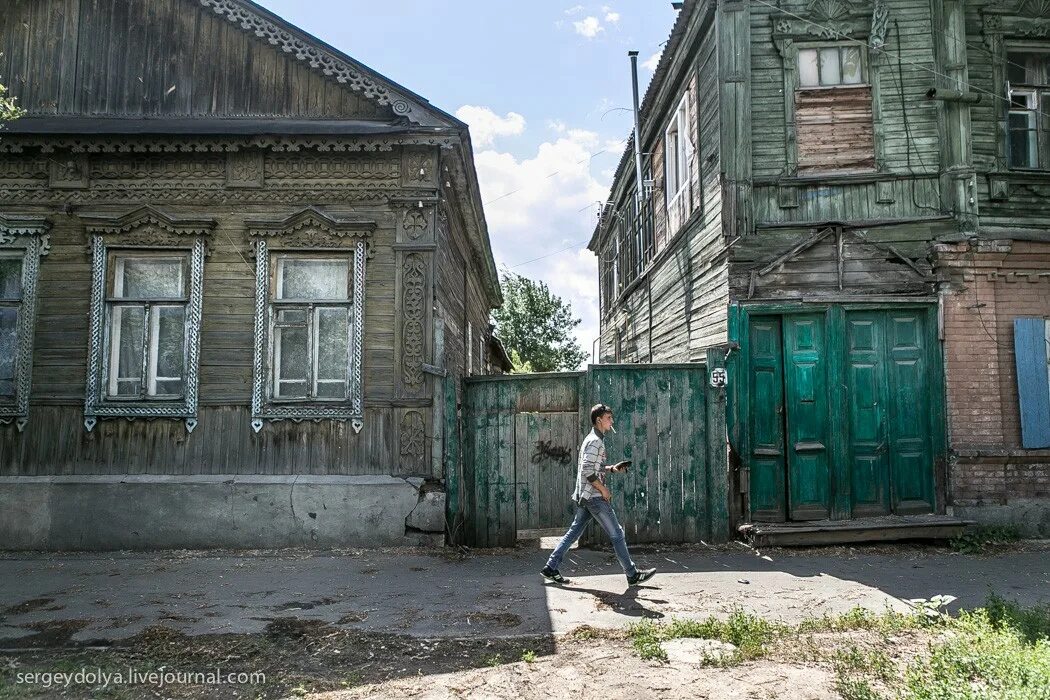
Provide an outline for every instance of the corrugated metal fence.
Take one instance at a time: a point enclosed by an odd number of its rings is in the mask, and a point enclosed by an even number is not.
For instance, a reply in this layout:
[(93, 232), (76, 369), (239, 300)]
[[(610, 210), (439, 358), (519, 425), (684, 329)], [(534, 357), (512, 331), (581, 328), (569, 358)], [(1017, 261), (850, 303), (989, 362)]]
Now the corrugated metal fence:
[[(722, 352), (709, 353), (708, 363), (591, 366), (586, 372), (474, 377), (465, 381), (458, 445), (454, 449), (459, 464), (447, 463), (450, 534), (453, 542), (480, 547), (511, 546), (519, 538), (565, 531), (575, 509), (570, 499), (575, 477), (579, 444), (590, 427), (589, 408), (600, 401), (614, 410), (615, 432), (605, 439), (609, 462), (633, 460), (628, 473), (608, 476), (615, 508), (630, 542), (723, 542), (729, 540), (729, 497), (724, 389), (710, 386), (708, 367), (721, 366)], [(599, 539), (599, 528), (591, 528), (584, 541)]]

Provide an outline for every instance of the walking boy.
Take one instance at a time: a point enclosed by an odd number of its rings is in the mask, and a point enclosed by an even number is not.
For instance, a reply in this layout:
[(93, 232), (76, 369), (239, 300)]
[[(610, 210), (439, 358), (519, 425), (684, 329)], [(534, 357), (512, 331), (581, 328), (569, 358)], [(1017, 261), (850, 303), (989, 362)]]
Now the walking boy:
[(548, 580), (558, 583), (568, 582), (558, 570), (563, 557), (568, 550), (581, 536), (585, 527), (592, 518), (597, 520), (612, 542), (616, 556), (631, 586), (639, 584), (651, 578), (656, 572), (655, 568), (637, 569), (628, 552), (625, 535), (610, 504), (611, 493), (604, 482), (606, 472), (625, 472), (631, 463), (626, 461), (607, 467), (603, 438), (613, 427), (613, 412), (607, 405), (599, 404), (591, 409), (590, 416), (593, 429), (584, 439), (580, 448), (576, 486), (571, 498), (577, 505), (575, 517), (570, 527), (551, 555), (541, 573)]

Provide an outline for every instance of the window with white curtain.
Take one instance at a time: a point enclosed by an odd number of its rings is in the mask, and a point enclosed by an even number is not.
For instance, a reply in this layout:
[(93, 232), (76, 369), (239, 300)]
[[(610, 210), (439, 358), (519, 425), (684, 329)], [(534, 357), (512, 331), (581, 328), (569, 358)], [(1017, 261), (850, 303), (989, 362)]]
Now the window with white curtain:
[(349, 395), (351, 332), (353, 325), (353, 256), (317, 257), (306, 255), (274, 255), (273, 259), (273, 285), (270, 301), (270, 316), (273, 326), (270, 351), (271, 362), (270, 397), (273, 402), (346, 401)]
[(149, 253), (126, 253), (111, 251), (108, 265), (110, 272), (106, 301), (107, 335), (105, 399), (118, 401), (157, 400), (180, 400), (184, 397), (187, 351), (186, 315), (189, 299), (188, 280), (189, 254), (165, 252)]

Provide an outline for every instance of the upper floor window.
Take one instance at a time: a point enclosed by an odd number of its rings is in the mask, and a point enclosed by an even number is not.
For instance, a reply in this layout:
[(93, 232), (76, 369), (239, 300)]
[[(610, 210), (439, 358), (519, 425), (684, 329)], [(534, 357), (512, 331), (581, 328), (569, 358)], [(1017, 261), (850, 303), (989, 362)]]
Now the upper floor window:
[(665, 171), (665, 191), (667, 206), (669, 209), (686, 189), (690, 178), (690, 155), (691, 147), (688, 92), (680, 101), (665, 132), (664, 147)]
[(811, 174), (829, 172), (860, 172), (873, 170), (875, 166), (875, 152), (872, 95), (864, 53), (857, 44), (821, 44), (800, 47), (797, 52), (797, 80), (794, 86), (794, 124), (796, 132), (798, 174)]
[(14, 423), (20, 432), (28, 421), (28, 404), (31, 385), (33, 346), (37, 282), (41, 256), (46, 255), (49, 249), (49, 222), (35, 217), (6, 217), (0, 214), (0, 424)]
[(1050, 111), (1050, 51), (1007, 51), (1007, 74), (1010, 103), (1008, 118), (1008, 165), (1015, 168), (1050, 168), (1050, 139), (1046, 114)]
[(85, 428), (92, 431), (99, 418), (171, 418), (184, 420), (191, 432), (197, 423), (199, 361), (205, 239), (214, 228), (214, 220), (175, 217), (147, 206), (122, 215), (83, 215), (91, 241), (93, 275), (90, 316), (89, 359), (85, 404)]
[(858, 85), (864, 82), (860, 48), (856, 46), (831, 46), (827, 47), (802, 49), (798, 52), (799, 83), (800, 87), (827, 87), (847, 85)]

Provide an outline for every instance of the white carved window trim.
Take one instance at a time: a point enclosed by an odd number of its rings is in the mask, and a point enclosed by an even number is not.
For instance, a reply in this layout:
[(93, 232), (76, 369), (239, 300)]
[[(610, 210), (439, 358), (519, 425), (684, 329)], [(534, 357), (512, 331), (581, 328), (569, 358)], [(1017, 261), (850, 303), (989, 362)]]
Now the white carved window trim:
[[(693, 144), (691, 137), (691, 124), (688, 99), (690, 93), (686, 90), (674, 111), (670, 122), (665, 130), (664, 139), (665, 194), (666, 204), (665, 208), (669, 211), (673, 209), (689, 186)], [(674, 139), (674, 147), (672, 150), (672, 135)]]
[[(206, 253), (206, 238), (214, 229), (215, 221), (211, 219), (189, 219), (170, 215), (147, 206), (122, 215), (88, 214), (81, 216), (89, 237), (92, 260), (92, 292), (90, 310), (88, 368), (84, 416), (85, 429), (90, 432), (101, 418), (151, 419), (166, 418), (184, 420), (187, 431), (192, 432), (197, 424), (201, 316), (202, 310), (204, 261)], [(108, 303), (110, 263), (113, 253), (133, 254), (185, 255), (188, 259), (188, 277), (185, 319), (186, 331), (183, 393), (177, 397), (114, 398), (108, 395), (108, 371), (110, 348)]]
[[(371, 234), (375, 228), (375, 221), (333, 216), (311, 206), (283, 219), (254, 220), (247, 222), (256, 260), (256, 291), (252, 407), (251, 429), (259, 433), (266, 421), (339, 420), (350, 421), (356, 433), (363, 428), (362, 354), (366, 261), (371, 255)], [(313, 397), (293, 401), (274, 397), (274, 361), (272, 353), (274, 333), (274, 286), (276, 258), (283, 256), (300, 259), (335, 258), (347, 259), (351, 266), (350, 333), (347, 371), (348, 387), (346, 399), (320, 399)]]
[(14, 364), (14, 394), (10, 400), (0, 402), (0, 424), (13, 424), (20, 433), (28, 422), (32, 377), (33, 346), (40, 260), (50, 251), (50, 224), (43, 218), (0, 215), (0, 256), (21, 258), (21, 296), (19, 304)]

